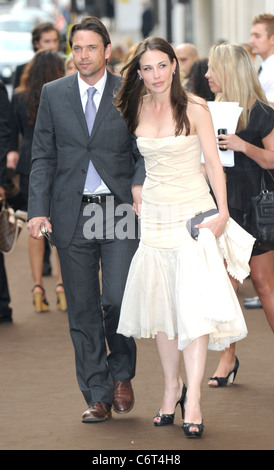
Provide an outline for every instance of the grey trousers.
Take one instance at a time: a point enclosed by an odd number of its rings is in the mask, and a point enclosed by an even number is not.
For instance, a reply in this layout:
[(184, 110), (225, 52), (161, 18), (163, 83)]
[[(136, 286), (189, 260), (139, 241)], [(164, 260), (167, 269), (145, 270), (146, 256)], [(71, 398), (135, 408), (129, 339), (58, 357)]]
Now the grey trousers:
[[(69, 247), (58, 249), (64, 286), (68, 308), (69, 328), (75, 351), (76, 369), (78, 383), (87, 404), (99, 401), (112, 404), (113, 395), (113, 379), (127, 382), (134, 377), (136, 364), (136, 346), (133, 338), (127, 338), (116, 333), (119, 319), (121, 303), (129, 267), (133, 256), (138, 246), (138, 235), (132, 239), (122, 239), (117, 234), (115, 229), (122, 220), (122, 216), (115, 216), (114, 223), (111, 237), (106, 236), (106, 226), (110, 227), (110, 221), (105, 221), (106, 203), (98, 205), (92, 204), (82, 204), (77, 227)], [(100, 215), (105, 215), (101, 225), (99, 218), (93, 220), (97, 220), (97, 231), (101, 238), (94, 236), (89, 240), (90, 231), (86, 228), (91, 226), (90, 222), (92, 218), (83, 213), (96, 214), (96, 209)], [(100, 294), (99, 275), (100, 264), (102, 277), (102, 291)], [(131, 208), (133, 218), (131, 223), (136, 224), (135, 216)]]

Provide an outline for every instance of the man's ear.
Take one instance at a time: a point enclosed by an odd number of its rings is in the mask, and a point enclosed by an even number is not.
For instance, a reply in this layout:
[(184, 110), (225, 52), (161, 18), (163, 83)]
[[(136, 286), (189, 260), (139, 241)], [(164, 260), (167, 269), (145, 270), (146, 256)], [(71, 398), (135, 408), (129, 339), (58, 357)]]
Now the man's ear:
[(105, 59), (108, 60), (111, 56), (112, 51), (112, 47), (111, 44), (109, 44), (106, 46), (105, 53)]

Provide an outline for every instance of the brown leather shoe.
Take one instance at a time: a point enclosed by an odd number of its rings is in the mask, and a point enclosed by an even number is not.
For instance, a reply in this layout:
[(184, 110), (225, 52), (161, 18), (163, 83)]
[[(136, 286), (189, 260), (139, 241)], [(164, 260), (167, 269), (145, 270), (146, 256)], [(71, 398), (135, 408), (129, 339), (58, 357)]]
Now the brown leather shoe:
[(82, 422), (86, 423), (93, 422), (97, 422), (104, 421), (109, 418), (111, 417), (111, 407), (112, 406), (107, 403), (101, 402), (97, 402), (90, 404), (85, 412), (83, 413), (82, 418)]
[(114, 381), (114, 386), (113, 407), (114, 411), (121, 414), (129, 412), (133, 407), (134, 405), (134, 395), (132, 387), (131, 382), (123, 382), (115, 380)]

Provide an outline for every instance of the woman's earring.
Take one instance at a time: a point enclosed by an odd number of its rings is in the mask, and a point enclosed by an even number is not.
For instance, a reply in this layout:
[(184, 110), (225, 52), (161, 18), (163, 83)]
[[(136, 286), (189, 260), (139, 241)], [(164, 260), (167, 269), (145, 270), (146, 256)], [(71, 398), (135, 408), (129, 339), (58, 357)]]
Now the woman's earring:
[(139, 75), (139, 80), (142, 81), (143, 79), (144, 78)]
[(173, 71), (172, 73), (173, 77), (175, 75), (175, 71)]

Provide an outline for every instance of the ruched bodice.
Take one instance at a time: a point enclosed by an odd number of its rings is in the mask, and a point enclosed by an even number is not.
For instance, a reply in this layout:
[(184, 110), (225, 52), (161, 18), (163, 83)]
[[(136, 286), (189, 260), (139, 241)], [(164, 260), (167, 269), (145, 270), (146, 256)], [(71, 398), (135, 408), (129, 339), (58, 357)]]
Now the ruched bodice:
[[(145, 160), (146, 174), (142, 195), (141, 219), (141, 238), (139, 247), (132, 261), (124, 294), (118, 332), (126, 336), (151, 338), (160, 331), (165, 332), (170, 340), (178, 336), (178, 349), (184, 349), (193, 340), (204, 335), (209, 335), (209, 348), (216, 350), (227, 348), (232, 343), (245, 337), (247, 333), (246, 326), (238, 300), (228, 276), (224, 261), (226, 258), (231, 274), (241, 280), (249, 274), (248, 262), (254, 240), (233, 221), (229, 223), (225, 233), (218, 241), (209, 229), (201, 229), (198, 241), (192, 239), (186, 228), (186, 221), (196, 213), (216, 207), (208, 186), (200, 170), (201, 147), (197, 135), (186, 136), (155, 138), (138, 137), (137, 145)], [(240, 270), (236, 268), (241, 258)]]
[(145, 157), (146, 179), (143, 188), (143, 200), (152, 203), (158, 203), (164, 191), (165, 196), (164, 200), (166, 204), (175, 204), (179, 201), (186, 202), (193, 200), (193, 190), (196, 194), (196, 197), (202, 198), (207, 196), (209, 189), (200, 170), (200, 156), (201, 152), (200, 143), (197, 135), (175, 137), (175, 136), (160, 138), (137, 138), (137, 144), (141, 154)]

